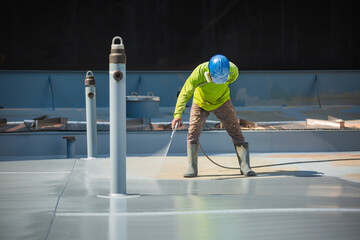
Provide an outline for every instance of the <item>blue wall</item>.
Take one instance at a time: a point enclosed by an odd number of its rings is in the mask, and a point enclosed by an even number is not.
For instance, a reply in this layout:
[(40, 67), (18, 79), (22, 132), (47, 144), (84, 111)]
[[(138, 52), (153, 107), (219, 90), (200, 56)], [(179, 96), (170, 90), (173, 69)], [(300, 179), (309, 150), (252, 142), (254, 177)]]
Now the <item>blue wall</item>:
[[(319, 105), (319, 99), (322, 105), (360, 105), (360, 71), (352, 71), (241, 71), (237, 80), (231, 85), (231, 97), (235, 106), (300, 106)], [(9, 108), (85, 108), (84, 83), (86, 71), (0, 71), (0, 107)], [(156, 96), (160, 96), (160, 107), (173, 107), (176, 102), (178, 92), (191, 72), (187, 71), (139, 71), (135, 72), (127, 72), (127, 96), (135, 91), (142, 95), (152, 92)], [(108, 71), (94, 71), (97, 91), (97, 107), (108, 107), (109, 103)]]

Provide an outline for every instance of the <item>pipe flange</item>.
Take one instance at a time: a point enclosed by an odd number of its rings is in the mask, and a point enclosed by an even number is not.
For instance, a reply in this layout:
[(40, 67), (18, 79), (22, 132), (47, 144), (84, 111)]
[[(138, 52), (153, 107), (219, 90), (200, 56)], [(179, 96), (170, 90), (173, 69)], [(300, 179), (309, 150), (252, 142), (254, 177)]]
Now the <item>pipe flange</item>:
[(88, 97), (90, 98), (93, 98), (95, 94), (91, 91), (88, 93)]
[(118, 81), (122, 80), (123, 76), (123, 73), (120, 71), (118, 70), (113, 73), (113, 78), (117, 81)]

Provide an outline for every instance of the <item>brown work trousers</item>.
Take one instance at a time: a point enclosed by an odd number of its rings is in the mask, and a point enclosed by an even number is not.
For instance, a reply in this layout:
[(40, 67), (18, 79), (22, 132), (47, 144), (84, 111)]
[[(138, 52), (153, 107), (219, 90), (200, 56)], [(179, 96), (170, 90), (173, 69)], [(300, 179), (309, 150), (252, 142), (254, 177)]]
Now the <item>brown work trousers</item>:
[[(245, 142), (245, 140), (239, 125), (235, 111), (231, 101), (232, 100), (228, 100), (222, 105), (218, 108), (212, 111), (216, 116), (223, 124), (230, 137), (232, 138), (234, 145), (239, 146), (243, 145)], [(205, 110), (196, 104), (194, 102), (191, 109), (189, 126), (187, 140), (187, 144), (195, 144), (199, 143), (199, 139), (206, 121), (207, 117), (209, 116), (210, 112)]]

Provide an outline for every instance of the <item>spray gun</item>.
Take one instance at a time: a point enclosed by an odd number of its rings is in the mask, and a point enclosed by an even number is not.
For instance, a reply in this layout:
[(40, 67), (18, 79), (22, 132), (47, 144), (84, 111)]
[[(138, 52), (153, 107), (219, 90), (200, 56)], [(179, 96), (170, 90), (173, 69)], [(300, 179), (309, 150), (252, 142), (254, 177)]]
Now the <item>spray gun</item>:
[(168, 145), (165, 153), (165, 158), (167, 155), (170, 147), (175, 133), (178, 126), (178, 122), (177, 121), (171, 135), (170, 141)]
[(173, 137), (175, 132), (176, 132), (176, 130), (178, 126), (178, 123), (180, 122), (176, 122), (174, 129), (172, 132), (171, 137), (171, 141)]

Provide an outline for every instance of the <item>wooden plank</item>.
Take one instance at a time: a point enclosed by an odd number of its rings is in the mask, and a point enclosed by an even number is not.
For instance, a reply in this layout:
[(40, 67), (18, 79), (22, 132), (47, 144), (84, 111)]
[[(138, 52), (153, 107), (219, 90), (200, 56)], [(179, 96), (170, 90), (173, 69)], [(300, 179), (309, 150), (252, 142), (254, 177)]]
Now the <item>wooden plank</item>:
[[(242, 119), (238, 119), (237, 121), (240, 126), (244, 128), (255, 128), (257, 127), (257, 123), (255, 122), (250, 121), (248, 120)], [(222, 130), (224, 127), (224, 126), (222, 122), (220, 120), (220, 126), (219, 126)]]
[(337, 128), (339, 129), (344, 128), (345, 124), (344, 121), (337, 122), (333, 121), (326, 120), (314, 119), (306, 119), (306, 125), (309, 126), (319, 126), (326, 127)]
[(255, 128), (257, 127), (257, 123), (255, 122), (243, 119), (239, 119), (239, 121), (240, 125), (248, 128)]
[(328, 118), (329, 121), (338, 123), (340, 124), (340, 128), (342, 129), (345, 128), (345, 121), (343, 120), (329, 115)]
[(348, 120), (350, 121), (345, 121), (345, 127), (350, 128), (355, 128), (360, 129), (360, 120)]
[(7, 129), (6, 132), (15, 132), (19, 130), (26, 131), (28, 131), (28, 129), (25, 125), (25, 123), (21, 123), (23, 124), (20, 124), (14, 127)]

